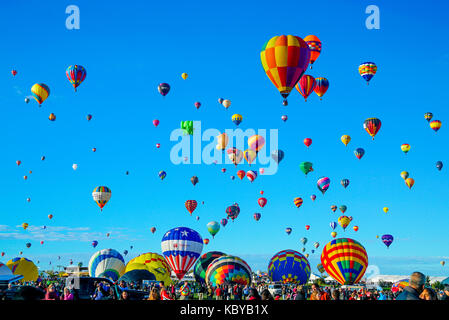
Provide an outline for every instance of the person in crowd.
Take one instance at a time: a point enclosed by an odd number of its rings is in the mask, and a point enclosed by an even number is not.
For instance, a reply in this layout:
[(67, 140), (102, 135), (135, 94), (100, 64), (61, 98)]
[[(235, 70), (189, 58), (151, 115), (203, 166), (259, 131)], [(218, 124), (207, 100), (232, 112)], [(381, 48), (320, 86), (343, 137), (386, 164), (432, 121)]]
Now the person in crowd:
[(261, 300), (261, 298), (258, 292), (255, 288), (250, 288), (250, 294), (249, 292), (248, 300)]
[(408, 286), (404, 288), (402, 293), (395, 299), (397, 300), (420, 300), (420, 294), (423, 292), (426, 280), (426, 279), (425, 275), (420, 272), (414, 272), (411, 276), (409, 282), (409, 286)]
[(50, 284), (47, 289), (44, 300), (59, 300), (59, 298), (55, 287), (54, 284)]
[(443, 289), (441, 300), (449, 300), (449, 285), (445, 285)]
[(191, 293), (191, 289), (187, 281), (185, 281), (183, 285), (180, 288), (180, 300), (189, 300), (190, 295)]
[(216, 300), (222, 300), (222, 290), (220, 286), (221, 285), (217, 285), (216, 289), (215, 290), (215, 294)]
[(331, 300), (340, 300), (340, 291), (337, 289), (333, 289), (331, 292)]
[(161, 300), (174, 300), (167, 290), (165, 286), (163, 281), (160, 281), (159, 284), (160, 290), (160, 294)]
[(264, 289), (261, 293), (261, 300), (274, 300), (273, 296), (271, 294), (268, 290), (269, 289)]
[(70, 289), (67, 287), (65, 287), (63, 293), (63, 295), (61, 295), (61, 300), (74, 300), (74, 296)]
[(123, 290), (120, 295), (120, 300), (130, 300), (129, 298), (129, 294), (127, 290)]
[(429, 288), (425, 288), (419, 296), (420, 299), (423, 300), (437, 300), (437, 295), (433, 289)]

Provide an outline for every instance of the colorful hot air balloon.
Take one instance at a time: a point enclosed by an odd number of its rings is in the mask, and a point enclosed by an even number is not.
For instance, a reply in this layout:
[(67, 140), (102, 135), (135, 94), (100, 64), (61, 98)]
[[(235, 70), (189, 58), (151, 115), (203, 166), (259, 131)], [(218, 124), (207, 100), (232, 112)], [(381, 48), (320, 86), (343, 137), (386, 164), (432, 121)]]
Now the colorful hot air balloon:
[(85, 69), (83, 66), (79, 65), (70, 65), (66, 70), (66, 75), (68, 79), (74, 88), (74, 89), (76, 93), (76, 89), (85, 79), (87, 74)]
[(193, 268), (193, 271), (195, 279), (198, 283), (205, 284), (206, 280), (205, 278), (206, 274), (206, 271), (208, 267), (214, 260), (218, 258), (226, 255), (225, 253), (217, 251), (212, 251), (204, 254), (197, 260)]
[(311, 53), (310, 56), (310, 68), (311, 70), (313, 64), (319, 56), (321, 52), (322, 44), (319, 38), (313, 35), (309, 35), (304, 38), (304, 40), (307, 44), (309, 47)]
[(42, 83), (38, 83), (34, 85), (33, 85), (31, 89), (32, 95), (35, 100), (39, 103), (39, 108), (43, 102), (47, 99), (50, 94), (50, 90), (48, 86)]
[(20, 166), (21, 162), (22, 161), (18, 160), (16, 162), (17, 166)]
[(56, 117), (54, 113), (52, 113), (50, 114), (48, 119), (51, 121), (55, 121), (56, 119)]
[(435, 131), (436, 132), (440, 129), (442, 124), (441, 121), (437, 120), (434, 120), (430, 122), (430, 125), (431, 129)]
[(259, 213), (254, 213), (254, 215), (253, 216), (256, 221), (259, 221), (261, 217), (261, 214)]
[(324, 194), (328, 189), (330, 185), (330, 179), (327, 177), (322, 177), (317, 181), (317, 185), (318, 189), (322, 192), (323, 196)]
[(108, 187), (104, 186), (98, 186), (100, 187), (96, 187), (92, 193), (93, 200), (95, 201), (102, 211), (103, 208), (111, 198), (111, 191)]
[(90, 114), (89, 113), (86, 117), (86, 118), (89, 122), (92, 118), (92, 115)]
[(316, 84), (315, 78), (309, 75), (303, 75), (296, 85), (295, 86), (295, 87), (300, 94), (304, 97), (305, 101), (307, 101), (308, 96), (314, 91)]
[(248, 163), (250, 165), (256, 159), (257, 155), (257, 154), (254, 150), (250, 149), (248, 149), (243, 152), (243, 155), (245, 159)]
[(387, 246), (388, 249), (389, 247), (392, 243), (394, 239), (395, 238), (391, 235), (387, 234), (383, 235), (382, 234), (381, 240), (382, 238), (382, 242)]
[(358, 68), (359, 73), (366, 81), (368, 86), (370, 79), (375, 75), (377, 71), (377, 67), (375, 63), (373, 62), (363, 62)]
[(392, 284), (391, 290), (394, 294), (395, 293), (401, 289), (399, 288), (403, 289), (408, 286), (409, 286), (409, 283), (410, 279), (402, 279)]
[[(246, 173), (244, 170), (239, 170), (237, 173), (237, 175), (241, 180), (245, 177)], [(256, 174), (257, 176), (257, 173)]]
[(315, 78), (316, 82), (316, 85), (314, 89), (315, 93), (320, 97), (320, 100), (322, 100), (322, 96), (325, 94), (328, 89), (329, 85), (329, 81), (326, 78), (322, 77), (318, 77), (320, 78)]
[(13, 69), (14, 70), (11, 70), (12, 75), (15, 77), (17, 74), (18, 73), (17, 70)]
[(411, 148), (409, 144), (402, 144), (401, 146), (401, 150), (406, 154), (409, 152), (410, 148)]
[(170, 89), (170, 85), (167, 83), (161, 83), (158, 85), (158, 89), (159, 93), (163, 96), (165, 96), (169, 93)]
[(409, 173), (406, 171), (402, 171), (400, 175), (401, 175), (401, 177), (405, 180), (409, 177)]
[(230, 107), (231, 103), (232, 102), (228, 99), (226, 99), (222, 101), (222, 104), (226, 109)]
[(239, 114), (234, 114), (231, 119), (233, 123), (237, 125), (238, 126), (242, 121), (243, 117)]
[(93, 242), (92, 240), (92, 247), (94, 248), (98, 245), (98, 241), (94, 240)]
[(20, 275), (24, 277), (19, 281), (24, 282), (35, 281), (37, 280), (39, 276), (38, 269), (34, 263), (31, 260), (24, 258), (17, 257), (10, 260), (6, 263), (6, 266), (11, 270), (14, 275)]
[(158, 175), (161, 180), (164, 180), (166, 176), (167, 175), (165, 171), (160, 171), (158, 174)]
[(52, 213), (51, 215), (50, 213), (48, 216), (49, 219), (52, 219), (53, 217)]
[(331, 235), (334, 239), (337, 235), (337, 232), (333, 231), (332, 233), (331, 231)]
[(332, 229), (333, 230), (335, 230), (336, 226), (337, 228), (337, 223), (336, 222), (332, 222), (331, 221), (330, 226)]
[(236, 204), (229, 206), (226, 210), (227, 215), (228, 219), (231, 219), (233, 221), (237, 218), (240, 212), (240, 209), (238, 205)]
[(210, 240), (208, 238), (204, 238), (203, 241), (204, 244), (207, 245), (209, 244)]
[(345, 205), (341, 205), (340, 208), (339, 208), (342, 213), (345, 213), (346, 209), (347, 211), (347, 206)]
[(322, 274), (326, 271), (325, 270), (321, 263), (320, 262), (317, 266), (318, 271)]
[(218, 150), (222, 150), (224, 151), (228, 143), (228, 137), (226, 133), (222, 133), (215, 138), (217, 138), (217, 142), (216, 149)]
[(188, 74), (186, 73), (182, 73), (181, 76), (185, 81), (188, 77)]
[(384, 207), (383, 210), (386, 214), (389, 210), (389, 208), (388, 207)]
[(358, 226), (354, 226), (353, 229), (356, 233), (359, 229), (359, 227)]
[(316, 195), (314, 194), (312, 195), (311, 196), (311, 200), (314, 201), (315, 201), (316, 197)]
[(405, 181), (406, 184), (409, 188), (410, 189), (413, 187), (414, 183), (414, 179), (410, 178), (407, 178)]
[(321, 257), (321, 263), (328, 274), (335, 280), (343, 285), (352, 285), (358, 283), (362, 278), (368, 265), (368, 257), (365, 248), (358, 242), (352, 239), (346, 238), (341, 238), (330, 241), (324, 248)]
[(351, 137), (348, 135), (344, 135), (341, 137), (341, 141), (345, 144), (346, 147), (347, 145), (351, 140)]
[(206, 278), (206, 284), (215, 287), (219, 285), (228, 284), (232, 285), (237, 284), (244, 286), (251, 284), (252, 273), (251, 269), (247, 263), (239, 257), (226, 255), (218, 258), (212, 261), (208, 267), (206, 271), (205, 280)]
[(365, 154), (365, 150), (362, 148), (357, 148), (354, 152), (355, 156), (360, 160), (363, 156)]
[(331, 205), (331, 209), (334, 213), (337, 209), (337, 206), (335, 205)]
[(350, 182), (348, 179), (342, 179), (341, 181), (341, 185), (346, 189)]
[(152, 233), (153, 235), (156, 231), (156, 228), (155, 227), (151, 227), (150, 230)]
[(300, 241), (304, 246), (307, 242), (309, 240), (305, 237), (304, 237), (300, 239)]
[(217, 234), (220, 229), (220, 225), (219, 223), (215, 221), (212, 221), (207, 224), (207, 228), (209, 232), (213, 237)]
[(192, 176), (190, 180), (194, 187), (199, 181), (199, 180), (197, 176)]
[(170, 274), (171, 270), (164, 257), (156, 253), (148, 252), (149, 253), (144, 253), (130, 260), (127, 264), (125, 269), (124, 274), (120, 280), (130, 281), (126, 279), (134, 273), (145, 273), (149, 275), (150, 279), (163, 282), (165, 286), (172, 284), (172, 280), (170, 278)]
[(188, 200), (185, 202), (185, 206), (187, 210), (190, 214), (191, 216), (193, 212), (197, 207), (197, 201), (195, 200)]
[(442, 161), (437, 161), (436, 163), (436, 167), (440, 172), (443, 167), (443, 165)]
[(281, 118), (284, 122), (288, 120), (288, 116), (286, 115), (282, 115)]
[(286, 228), (285, 231), (289, 236), (292, 231), (292, 228)]
[(274, 150), (271, 155), (271, 157), (278, 165), (284, 158), (284, 152), (281, 150)]
[(303, 199), (299, 197), (295, 197), (297, 198), (294, 198), (294, 203), (297, 208), (300, 208), (303, 203)]
[(252, 135), (248, 140), (248, 146), (257, 153), (258, 152), (263, 148), (265, 144), (265, 140), (263, 136), (259, 135)]
[(381, 127), (381, 121), (377, 118), (369, 118), (365, 120), (363, 124), (364, 129), (369, 133), (373, 140), (374, 140), (375, 135), (378, 133)]
[(227, 224), (228, 220), (225, 218), (223, 218), (223, 220), (222, 218), (220, 222), (223, 227), (225, 227)]
[(287, 98), (293, 88), (307, 69), (310, 59), (311, 53), (308, 45), (304, 40), (299, 37), (290, 35), (282, 35), (280, 36), (275, 36), (265, 43), (260, 53), (262, 65), (266, 73), (269, 78), (279, 91), (283, 98), (287, 101)]
[(313, 171), (313, 166), (312, 168), (313, 164), (310, 162), (301, 162), (299, 166), (301, 171), (307, 176), (308, 173)]
[(197, 109), (199, 109), (201, 107), (201, 103), (199, 102), (195, 102), (194, 104)]
[(257, 177), (257, 172), (252, 170), (250, 170), (247, 172), (246, 173), (247, 178), (251, 181), (251, 184)]
[(433, 117), (433, 114), (431, 112), (426, 112), (428, 113), (425, 113), (424, 117), (429, 123)]
[(351, 221), (349, 218), (350, 217), (345, 216), (341, 216), (338, 218), (338, 222), (343, 229), (345, 230), (347, 226), (348, 226)]
[(166, 232), (163, 237), (161, 243), (161, 249), (164, 256), (171, 269), (175, 274), (180, 281), (194, 264), (201, 253), (203, 246), (203, 240), (199, 233), (192, 229), (184, 227), (177, 227)]
[(262, 197), (258, 199), (258, 202), (259, 206), (263, 208), (267, 203), (267, 199), (263, 197)]
[(102, 277), (109, 278), (114, 281), (116, 281), (124, 274), (125, 268), (125, 261), (122, 255), (117, 251), (113, 249), (105, 249), (97, 252), (93, 254), (89, 262), (88, 269), (90, 277)]
[(310, 277), (311, 272), (310, 265), (307, 259), (300, 253), (296, 251), (292, 250), (284, 250), (275, 254), (270, 260), (268, 267), (268, 275), (273, 282), (294, 283), (299, 285), (307, 283)]

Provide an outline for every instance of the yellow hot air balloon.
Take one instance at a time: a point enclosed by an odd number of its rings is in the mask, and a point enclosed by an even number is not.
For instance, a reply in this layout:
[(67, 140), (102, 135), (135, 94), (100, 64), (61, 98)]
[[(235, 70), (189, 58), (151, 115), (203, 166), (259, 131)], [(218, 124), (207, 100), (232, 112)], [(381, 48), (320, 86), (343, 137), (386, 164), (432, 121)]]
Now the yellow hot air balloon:
[(23, 223), (22, 226), (25, 231), (28, 227), (30, 225), (27, 223)]
[(215, 138), (217, 138), (217, 142), (216, 149), (218, 150), (222, 150), (224, 151), (228, 143), (228, 137), (226, 133), (222, 133)]
[(184, 80), (187, 79), (188, 75), (187, 73), (182, 73), (181, 76)]
[(409, 152), (410, 148), (411, 148), (409, 144), (402, 144), (401, 146), (401, 150), (406, 154)]
[(165, 286), (171, 285), (172, 281), (170, 275), (171, 270), (164, 257), (156, 253), (144, 253), (129, 261), (125, 269), (125, 274), (130, 271), (135, 270), (144, 270), (148, 271), (154, 275), (157, 281), (163, 281)]
[(383, 210), (386, 214), (389, 210), (389, 208), (388, 207), (384, 207)]
[(50, 90), (48, 86), (42, 83), (38, 83), (34, 85), (33, 85), (31, 89), (32, 95), (35, 100), (39, 103), (39, 106), (47, 99), (50, 93)]
[(401, 175), (401, 177), (405, 180), (409, 177), (409, 173), (406, 171), (402, 171), (400, 175)]
[(223, 100), (222, 104), (226, 109), (230, 107), (231, 103), (231, 101), (227, 99)]
[(348, 135), (344, 135), (341, 137), (341, 141), (345, 144), (346, 147), (347, 145), (351, 140), (351, 137)]
[(246, 161), (251, 165), (252, 162), (256, 159), (257, 155), (257, 154), (254, 150), (250, 149), (243, 151), (243, 155)]
[(11, 270), (14, 275), (21, 275), (24, 277), (20, 280), (21, 282), (36, 281), (38, 277), (38, 270), (36, 266), (32, 261), (22, 257), (22, 258), (17, 257), (13, 259), (12, 259), (6, 263), (7, 267)]
[(445, 261), (441, 261), (440, 263), (443, 267), (445, 265)]
[(331, 231), (331, 235), (334, 239), (337, 235), (337, 232), (333, 231), (332, 233)]
[(409, 188), (410, 190), (414, 184), (414, 179), (410, 178), (407, 178), (405, 181), (406, 184)]

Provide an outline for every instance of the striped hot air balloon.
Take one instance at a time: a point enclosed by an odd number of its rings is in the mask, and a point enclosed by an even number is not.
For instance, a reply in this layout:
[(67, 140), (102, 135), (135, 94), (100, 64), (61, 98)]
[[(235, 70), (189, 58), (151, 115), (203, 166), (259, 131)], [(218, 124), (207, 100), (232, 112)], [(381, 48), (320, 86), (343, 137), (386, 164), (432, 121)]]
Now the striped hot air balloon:
[(317, 181), (317, 185), (318, 189), (322, 192), (323, 196), (325, 192), (329, 189), (330, 185), (330, 179), (327, 177), (322, 177)]
[(296, 85), (295, 86), (296, 90), (304, 97), (305, 101), (307, 101), (308, 96), (314, 91), (316, 84), (315, 78), (309, 75), (303, 75)]
[(279, 282), (288, 283), (303, 284), (307, 283), (309, 279), (311, 274), (311, 270), (310, 265), (306, 257), (300, 253), (296, 251), (292, 250), (284, 250), (275, 254), (270, 260), (268, 267), (268, 274), (270, 278), (273, 282)]
[(431, 129), (435, 131), (436, 132), (441, 128), (442, 124), (443, 123), (439, 120), (434, 120), (430, 122), (430, 125)]
[(190, 214), (191, 216), (193, 212), (197, 207), (197, 201), (195, 200), (188, 200), (185, 202), (185, 206), (187, 210)]
[(97, 252), (93, 254), (89, 262), (88, 268), (90, 277), (103, 277), (113, 279), (111, 280), (116, 281), (124, 274), (125, 268), (125, 262), (123, 256), (117, 251), (113, 249), (105, 249)]
[(98, 186), (100, 187), (96, 187), (92, 193), (93, 200), (95, 201), (102, 211), (103, 208), (111, 198), (111, 191), (108, 187), (104, 186)]
[(322, 100), (322, 96), (326, 93), (329, 87), (329, 80), (323, 77), (318, 77), (320, 78), (315, 78), (316, 84), (314, 91), (320, 98), (320, 100)]
[(294, 198), (294, 203), (297, 208), (301, 207), (301, 206), (303, 203), (303, 199), (299, 197), (295, 197), (297, 198)]
[(381, 121), (377, 118), (369, 118), (365, 120), (363, 126), (365, 130), (369, 133), (373, 140), (374, 140), (375, 135), (378, 133), (381, 127)]
[(377, 71), (377, 67), (375, 63), (373, 62), (365, 62), (361, 64), (360, 64), (358, 68), (359, 73), (366, 81), (368, 86), (369, 82), (376, 73)]
[(251, 181), (251, 184), (257, 177), (257, 172), (252, 170), (250, 170), (247, 172), (246, 173), (247, 178)]
[(43, 102), (47, 99), (50, 94), (50, 90), (48, 86), (46, 84), (42, 83), (37, 83), (32, 86), (31, 90), (33, 98), (39, 103), (39, 108)]
[(212, 261), (208, 267), (206, 271), (205, 280), (206, 278), (206, 284), (214, 286), (225, 284), (237, 284), (245, 286), (251, 284), (252, 275), (252, 271), (249, 265), (242, 259), (238, 257), (226, 255), (218, 258)]
[(319, 38), (314, 35), (309, 35), (304, 38), (304, 40), (307, 44), (308, 45), (311, 52), (310, 59), (310, 68), (311, 70), (313, 64), (319, 56), (321, 52), (322, 46), (322, 44)]
[(77, 88), (85, 79), (87, 74), (85, 69), (83, 66), (79, 65), (70, 65), (66, 70), (66, 75), (68, 79), (74, 88), (74, 89), (76, 93)]

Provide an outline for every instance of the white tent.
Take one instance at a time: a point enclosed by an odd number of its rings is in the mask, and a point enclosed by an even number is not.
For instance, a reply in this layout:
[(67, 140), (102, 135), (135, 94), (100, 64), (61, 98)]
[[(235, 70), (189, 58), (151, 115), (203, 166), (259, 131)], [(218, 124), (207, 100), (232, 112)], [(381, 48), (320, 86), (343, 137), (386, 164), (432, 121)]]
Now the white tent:
[(375, 275), (377, 276), (373, 276), (366, 280), (366, 283), (369, 284), (376, 284), (382, 281), (385, 282), (389, 282), (394, 283), (401, 280), (410, 278), (410, 275)]

